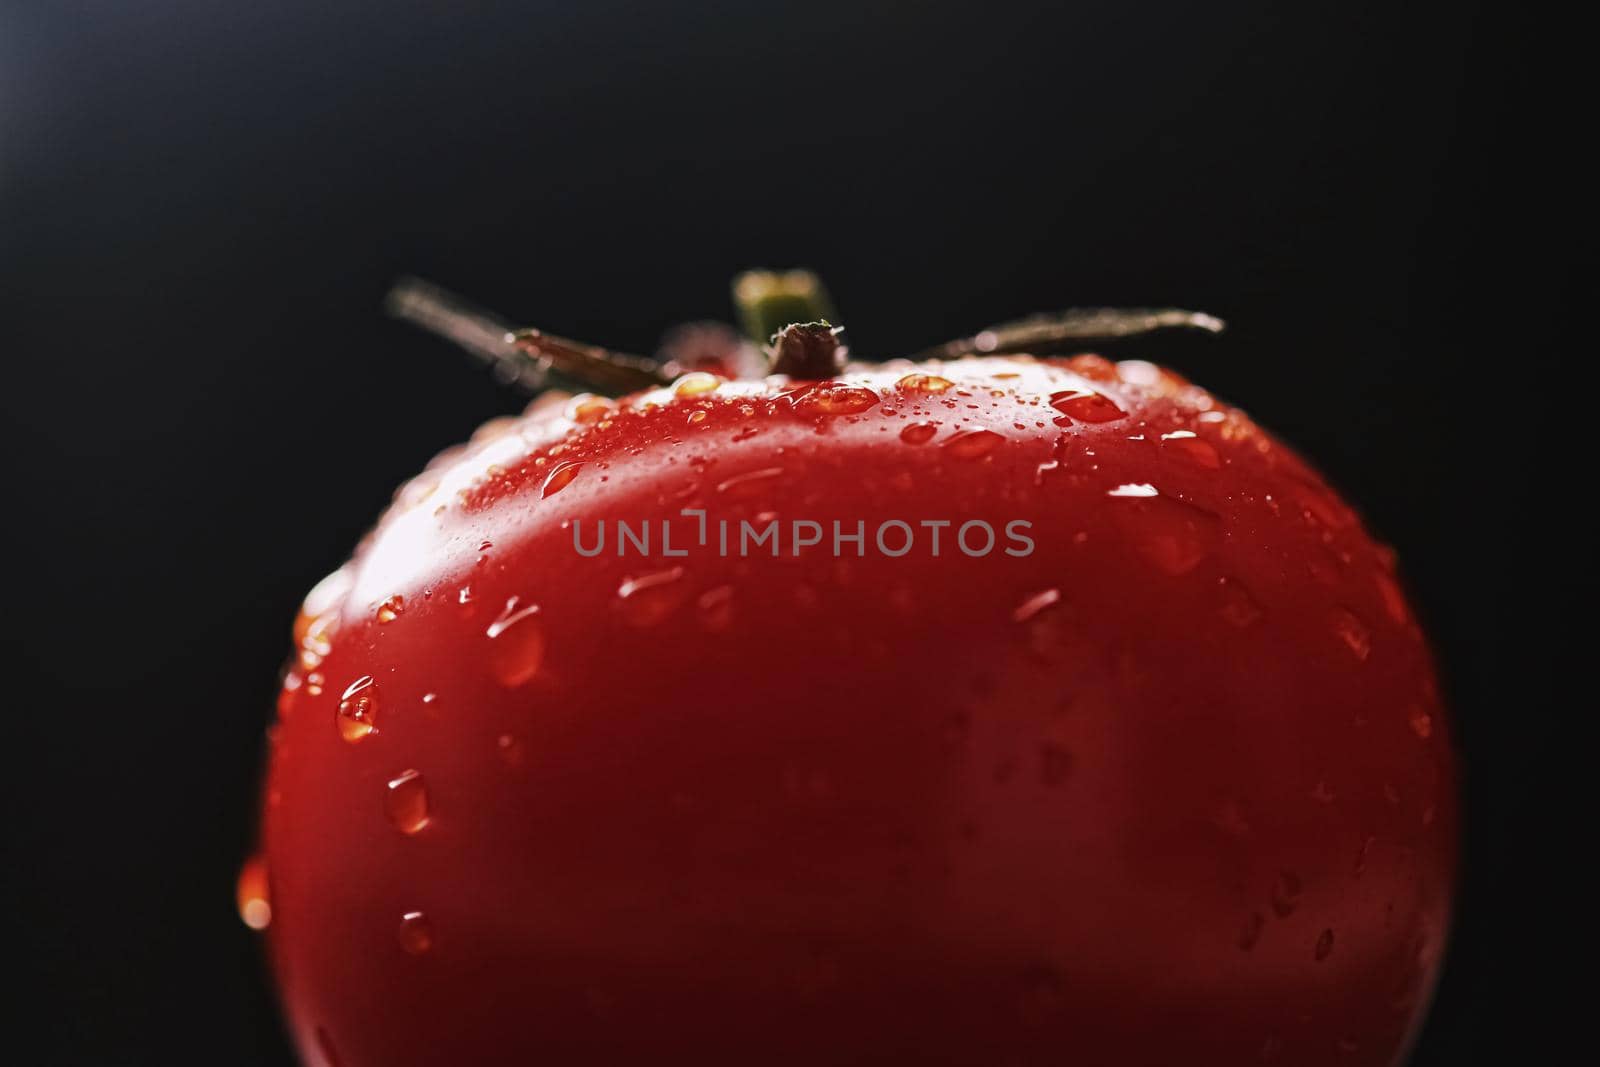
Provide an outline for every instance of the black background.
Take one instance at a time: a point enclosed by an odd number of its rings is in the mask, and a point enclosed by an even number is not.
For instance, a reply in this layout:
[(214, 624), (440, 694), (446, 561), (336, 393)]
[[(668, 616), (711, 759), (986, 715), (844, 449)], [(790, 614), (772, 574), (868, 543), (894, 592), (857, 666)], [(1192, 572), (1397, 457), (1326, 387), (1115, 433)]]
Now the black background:
[(726, 314), (726, 279), (744, 266), (812, 265), (830, 281), (859, 354), (898, 354), (1018, 313), (1077, 304), (1181, 304), (1229, 318), (1225, 340), (1174, 343), (1153, 353), (1250, 410), (1320, 463), (1394, 545), (1439, 651), (1467, 765), (1468, 842), (1460, 924), (1417, 1065), (1513, 1062), (1501, 1041), (1516, 1034), (1519, 1062), (1537, 1062), (1540, 955), (1560, 941), (1563, 917), (1540, 904), (1559, 801), (1544, 762), (1562, 725), (1555, 677), (1577, 640), (1541, 626), (1532, 591), (1563, 571), (1579, 536), (1547, 519), (1565, 441), (1543, 415), (1570, 386), (1548, 319), (1567, 297), (1541, 247), (1563, 231), (1564, 169), (1552, 163), (1551, 62), (1533, 27), (1489, 6), (1308, 3), (707, 3), (217, 4), (0, 5), (0, 285), (10, 603), (3, 787), (5, 950), (41, 1004), (23, 1028), (43, 1040), (28, 1062), (281, 1064), (287, 1058), (253, 939), (233, 915), (232, 878), (249, 839), (257, 760), (288, 626), (302, 592), (341, 559), (398, 481), (484, 419), (521, 403), (443, 345), (381, 318), (380, 295), (397, 274), (419, 272), (553, 331), (648, 352), (669, 323)]

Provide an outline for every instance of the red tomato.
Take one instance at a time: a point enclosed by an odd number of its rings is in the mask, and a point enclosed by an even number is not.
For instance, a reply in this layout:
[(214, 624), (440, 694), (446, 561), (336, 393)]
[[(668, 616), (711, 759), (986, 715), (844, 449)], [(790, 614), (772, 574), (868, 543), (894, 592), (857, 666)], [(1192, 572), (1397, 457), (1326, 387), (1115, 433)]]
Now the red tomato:
[[(294, 1039), (307, 1062), (356, 1067), (426, 1064), (960, 1065), (1395, 1064), (1428, 1001), (1448, 924), (1455, 837), (1455, 769), (1427, 648), (1394, 576), (1392, 556), (1301, 460), (1239, 412), (1155, 366), (1086, 357), (1049, 361), (998, 357), (862, 370), (824, 384), (725, 382), (703, 375), (620, 403), (587, 397), (494, 425), (408, 485), (354, 559), (308, 599), (272, 749), (264, 818), (271, 951)], [(776, 520), (779, 552), (737, 539)]]

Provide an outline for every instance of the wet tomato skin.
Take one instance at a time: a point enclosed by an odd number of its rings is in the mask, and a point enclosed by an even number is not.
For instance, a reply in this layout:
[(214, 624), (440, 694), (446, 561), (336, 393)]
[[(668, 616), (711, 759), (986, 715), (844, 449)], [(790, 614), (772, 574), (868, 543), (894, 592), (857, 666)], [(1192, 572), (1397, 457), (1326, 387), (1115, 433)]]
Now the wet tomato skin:
[[(696, 383), (619, 402), (580, 397), (491, 427), (412, 481), (348, 565), (307, 598), (273, 736), (262, 818), (272, 960), (294, 1040), (307, 1063), (796, 1064), (1395, 1064), (1426, 1007), (1448, 924), (1455, 835), (1455, 771), (1428, 651), (1384, 550), (1311, 469), (1242, 414), (1157, 367), (1081, 357), (1063, 362), (997, 358), (863, 370), (831, 383)], [(780, 555), (738, 549), (739, 521), (783, 523)], [(897, 519), (916, 535), (906, 555), (883, 553), (874, 532)], [(994, 549), (968, 555), (956, 532), (975, 519), (994, 529)], [(616, 552), (616, 523), (652, 530), (649, 554)], [(793, 555), (788, 523), (817, 521), (824, 541)], [(1020, 519), (1033, 548), (1023, 556), (1006, 527)], [(865, 539), (832, 548), (832, 522)], [(717, 551), (722, 519), (735, 529), (728, 554)]]

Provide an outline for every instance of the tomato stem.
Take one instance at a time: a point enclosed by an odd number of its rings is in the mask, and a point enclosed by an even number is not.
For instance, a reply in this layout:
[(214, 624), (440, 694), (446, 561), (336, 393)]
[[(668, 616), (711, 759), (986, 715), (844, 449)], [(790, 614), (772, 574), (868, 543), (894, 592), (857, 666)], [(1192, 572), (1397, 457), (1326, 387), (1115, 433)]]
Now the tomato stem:
[(816, 274), (803, 270), (777, 271), (753, 270), (741, 273), (733, 280), (732, 291), (740, 322), (748, 337), (758, 345), (772, 345), (780, 331), (793, 324), (832, 323), (836, 318), (829, 295)]
[(784, 375), (795, 379), (815, 381), (834, 377), (843, 369), (845, 352), (839, 341), (839, 330), (824, 321), (787, 324), (772, 337), (770, 373)]

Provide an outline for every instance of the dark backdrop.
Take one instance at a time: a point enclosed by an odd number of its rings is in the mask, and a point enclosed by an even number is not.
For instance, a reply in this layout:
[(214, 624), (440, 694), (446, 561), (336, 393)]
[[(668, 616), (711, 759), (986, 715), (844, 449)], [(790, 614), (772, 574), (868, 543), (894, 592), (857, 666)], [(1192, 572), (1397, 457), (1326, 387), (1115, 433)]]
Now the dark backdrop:
[(43, 1043), (28, 1062), (281, 1064), (286, 1056), (253, 941), (232, 913), (231, 882), (250, 833), (257, 758), (288, 625), (302, 591), (339, 562), (397, 482), (439, 449), (520, 402), (446, 347), (381, 318), (380, 295), (397, 274), (417, 271), (553, 331), (647, 351), (670, 322), (726, 314), (726, 278), (743, 266), (809, 264), (828, 277), (860, 353), (896, 354), (1020, 312), (1087, 303), (1196, 305), (1231, 320), (1226, 339), (1158, 353), (1279, 430), (1322, 465), (1395, 546), (1443, 661), (1468, 767), (1468, 847), (1461, 923), (1417, 1064), (1504, 1063), (1503, 1034), (1537, 1042), (1538, 964), (1561, 927), (1524, 871), (1545, 870), (1559, 797), (1543, 762), (1562, 722), (1554, 675), (1577, 640), (1544, 629), (1529, 597), (1581, 543), (1547, 517), (1561, 442), (1543, 414), (1569, 388), (1544, 309), (1562, 304), (1536, 241), (1561, 222), (1562, 171), (1547, 160), (1544, 46), (1528, 26), (1488, 6), (1326, 2), (843, 3), (657, 3), (227, 4), (150, 0), (137, 4), (0, 5), (0, 285), (10, 610), (3, 753), (5, 950), (42, 1005), (25, 1024)]

